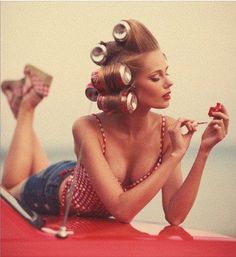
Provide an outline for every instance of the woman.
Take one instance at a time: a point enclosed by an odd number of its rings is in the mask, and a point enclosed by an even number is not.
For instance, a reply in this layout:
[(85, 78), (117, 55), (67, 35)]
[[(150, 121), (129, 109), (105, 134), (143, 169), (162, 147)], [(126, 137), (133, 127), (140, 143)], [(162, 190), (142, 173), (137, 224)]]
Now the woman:
[[(91, 51), (91, 59), (102, 68), (92, 73), (91, 81), (86, 90), (86, 94), (89, 99), (97, 102), (98, 106), (104, 112), (94, 115), (89, 115), (78, 119), (73, 125), (73, 131), (75, 150), (78, 161), (63, 161), (50, 166), (47, 158), (41, 147), (33, 128), (33, 120), (35, 108), (45, 95), (37, 88), (46, 88), (45, 83), (34, 73), (26, 73), (26, 82), (22, 86), (23, 96), (16, 112), (17, 120), (12, 142), (4, 166), (3, 185), (17, 198), (33, 209), (41, 213), (56, 214), (62, 213), (68, 199), (68, 194), (73, 194), (70, 213), (86, 216), (113, 216), (121, 222), (130, 222), (141, 209), (161, 190), (163, 204), (166, 220), (173, 225), (178, 225), (183, 222), (190, 210), (196, 197), (204, 167), (212, 148), (226, 136), (228, 127), (228, 117), (226, 109), (223, 105), (219, 111), (212, 113), (213, 119), (208, 125), (202, 136), (200, 147), (193, 165), (183, 182), (181, 172), (181, 161), (187, 150), (193, 135), (197, 129), (198, 123), (192, 120), (183, 118), (177, 120), (151, 112), (151, 108), (162, 109), (168, 107), (171, 97), (171, 89), (173, 84), (169, 78), (167, 71), (168, 67), (166, 58), (156, 40), (147, 28), (139, 22), (132, 20), (125, 20), (114, 27), (113, 34), (115, 41), (106, 43), (102, 42)], [(183, 135), (180, 130), (183, 125), (187, 127), (188, 132)]]

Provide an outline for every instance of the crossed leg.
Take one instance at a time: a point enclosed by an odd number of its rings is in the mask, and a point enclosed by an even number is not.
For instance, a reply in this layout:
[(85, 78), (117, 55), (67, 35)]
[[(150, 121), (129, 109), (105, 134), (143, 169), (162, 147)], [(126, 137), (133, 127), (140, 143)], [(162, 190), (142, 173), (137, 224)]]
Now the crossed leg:
[(3, 175), (2, 182), (3, 186), (7, 188), (16, 198), (19, 198), (19, 194), (22, 183), (30, 176), (37, 173), (48, 166), (49, 161), (37, 137), (33, 127), (33, 122), (34, 118), (35, 108), (42, 99), (42, 97), (36, 94), (33, 88), (23, 97), (20, 107), (12, 140), (4, 163), (3, 170)]

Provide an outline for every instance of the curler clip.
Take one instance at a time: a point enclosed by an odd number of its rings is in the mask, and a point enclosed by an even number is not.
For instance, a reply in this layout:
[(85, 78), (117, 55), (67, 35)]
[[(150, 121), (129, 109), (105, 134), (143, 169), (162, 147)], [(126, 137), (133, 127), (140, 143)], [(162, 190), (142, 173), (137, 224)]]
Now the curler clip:
[(122, 42), (126, 41), (129, 35), (131, 29), (129, 24), (126, 21), (122, 21), (120, 22), (114, 26), (113, 32), (112, 34), (114, 38), (117, 42)]
[(105, 45), (103, 44), (97, 44), (92, 50), (90, 54), (90, 56), (93, 62), (98, 65), (102, 65), (106, 62), (107, 58), (107, 50)]

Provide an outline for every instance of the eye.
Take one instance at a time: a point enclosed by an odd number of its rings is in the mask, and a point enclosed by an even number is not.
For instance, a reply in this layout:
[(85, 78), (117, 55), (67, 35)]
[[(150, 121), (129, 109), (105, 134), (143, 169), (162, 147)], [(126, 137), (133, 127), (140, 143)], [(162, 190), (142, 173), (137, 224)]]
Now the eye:
[(158, 77), (151, 77), (150, 79), (154, 82), (156, 82), (160, 80), (160, 78)]

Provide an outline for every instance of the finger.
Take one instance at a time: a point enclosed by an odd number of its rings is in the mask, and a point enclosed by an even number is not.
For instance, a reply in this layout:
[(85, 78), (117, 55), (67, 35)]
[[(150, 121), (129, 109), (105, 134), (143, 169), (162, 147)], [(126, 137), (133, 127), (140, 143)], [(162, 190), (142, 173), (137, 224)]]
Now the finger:
[(188, 120), (188, 121), (182, 123), (182, 126), (186, 126), (189, 132), (190, 131), (196, 131), (197, 129), (198, 123), (196, 121), (192, 120)]
[(215, 118), (222, 119), (227, 119), (228, 117), (225, 113), (221, 112), (212, 112), (212, 116)]
[(185, 125), (186, 123), (190, 122), (190, 123), (195, 121), (188, 118), (180, 118), (178, 119), (181, 123), (181, 124)]
[(212, 120), (212, 122), (210, 124), (213, 128), (218, 130), (219, 128), (223, 133), (224, 135), (227, 134), (227, 133), (223, 120)]
[(197, 127), (198, 125), (196, 121), (190, 120), (188, 120), (185, 122), (181, 124), (184, 125), (187, 129), (188, 131), (184, 134), (183, 135), (188, 137), (192, 137), (193, 134), (195, 134), (193, 133), (197, 131)]
[(189, 127), (191, 122), (195, 122), (194, 121), (187, 118), (179, 118), (177, 121), (176, 125), (179, 127), (183, 127), (184, 126)]
[(196, 131), (195, 127), (190, 123), (189, 122), (185, 124), (185, 125), (189, 132), (194, 131)]
[(167, 129), (170, 131), (176, 131), (174, 130), (181, 131), (181, 127), (186, 126), (187, 130), (190, 131), (196, 131), (196, 124), (194, 124), (194, 121), (186, 118), (180, 118), (176, 120), (176, 121), (169, 125)]
[(222, 126), (224, 124), (223, 121), (224, 120), (213, 120), (208, 124), (212, 126), (217, 125)]
[(192, 127), (190, 122), (186, 122), (184, 123), (183, 124), (182, 122), (181, 127), (185, 126), (186, 127), (188, 131), (192, 131)]
[(221, 108), (222, 112), (227, 116), (224, 118), (225, 129), (226, 127), (226, 132), (228, 132), (229, 118), (229, 117), (226, 107), (222, 104), (221, 103)]
[(199, 124), (197, 121), (191, 121), (190, 126), (191, 126), (193, 131), (197, 131), (197, 128)]
[(199, 122), (195, 121), (194, 121), (192, 124), (193, 127), (196, 132), (199, 124)]
[(217, 124), (216, 123), (213, 127), (215, 131), (216, 135), (218, 135), (218, 137), (221, 141), (225, 136), (226, 134), (224, 130), (222, 130), (222, 127)]
[(228, 115), (226, 113), (220, 112), (213, 112), (212, 114), (214, 118), (222, 119), (223, 120), (226, 131), (226, 132), (228, 131), (229, 119)]
[(190, 141), (192, 137), (196, 130), (189, 130), (185, 135), (184, 133), (183, 137), (187, 138), (188, 141)]
[(227, 115), (228, 115), (228, 113), (226, 108), (222, 103), (221, 106), (221, 111)]
[(222, 127), (218, 124), (214, 124), (213, 127), (215, 130), (220, 130), (221, 128)]

